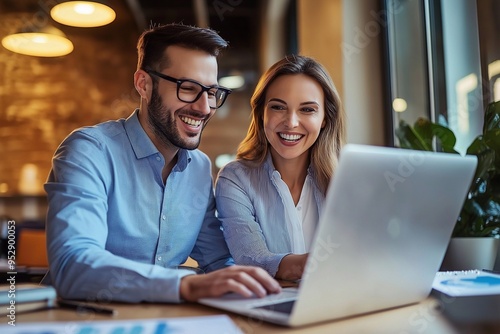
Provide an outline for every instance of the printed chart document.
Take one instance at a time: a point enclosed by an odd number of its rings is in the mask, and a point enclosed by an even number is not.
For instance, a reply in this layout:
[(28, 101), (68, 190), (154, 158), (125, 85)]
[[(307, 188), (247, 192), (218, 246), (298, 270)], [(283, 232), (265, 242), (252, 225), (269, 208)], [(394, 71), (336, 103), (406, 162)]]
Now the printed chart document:
[(227, 315), (210, 316), (171, 318), (124, 320), (92, 321), (81, 322), (77, 321), (71, 322), (49, 322), (27, 323), (18, 323), (14, 326), (0, 324), (0, 333), (5, 334), (118, 334), (189, 334), (193, 333), (216, 334), (243, 334), (242, 332)]

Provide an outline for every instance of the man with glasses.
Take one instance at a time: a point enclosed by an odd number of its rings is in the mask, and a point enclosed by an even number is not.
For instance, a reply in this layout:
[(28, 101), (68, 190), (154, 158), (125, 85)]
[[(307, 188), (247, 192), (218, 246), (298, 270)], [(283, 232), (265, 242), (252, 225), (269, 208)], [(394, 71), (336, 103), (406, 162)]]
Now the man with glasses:
[[(217, 84), (217, 55), (228, 44), (213, 30), (174, 24), (152, 28), (141, 35), (138, 44), (138, 68), (134, 76), (134, 84), (141, 98), (140, 107), (127, 118), (78, 129), (65, 139), (54, 155), (52, 169), (45, 187), (49, 202), (47, 218), (47, 242), (50, 270), (42, 283), (53, 284), (61, 297), (94, 301), (153, 302), (178, 302), (182, 300), (194, 301), (203, 297), (219, 296), (227, 292), (261, 296), (281, 291), (278, 283), (260, 268), (235, 266), (227, 248), (215, 210), (210, 159), (198, 149), (203, 129), (218, 108), (222, 106), (231, 91)], [(207, 274), (196, 275), (179, 267), (190, 255)]]

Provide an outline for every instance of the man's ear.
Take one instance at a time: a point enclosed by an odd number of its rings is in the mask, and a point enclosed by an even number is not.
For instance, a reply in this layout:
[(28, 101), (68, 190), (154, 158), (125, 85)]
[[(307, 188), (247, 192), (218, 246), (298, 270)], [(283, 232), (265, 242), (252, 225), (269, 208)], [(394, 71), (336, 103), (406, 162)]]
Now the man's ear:
[(151, 95), (152, 87), (153, 89), (152, 84), (151, 78), (144, 70), (140, 69), (134, 73), (134, 84), (135, 88), (143, 100), (149, 101)]

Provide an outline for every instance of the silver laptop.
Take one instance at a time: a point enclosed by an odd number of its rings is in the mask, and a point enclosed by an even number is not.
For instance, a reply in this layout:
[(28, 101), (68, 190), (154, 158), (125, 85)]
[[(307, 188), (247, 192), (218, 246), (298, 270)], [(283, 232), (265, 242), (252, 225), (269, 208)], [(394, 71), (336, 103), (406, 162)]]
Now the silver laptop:
[(429, 295), (435, 275), (441, 265), (450, 237), (475, 171), (478, 158), (474, 156), (418, 151), (394, 148), (349, 144), (342, 150), (339, 163), (328, 191), (325, 204), (317, 229), (314, 241), (299, 288), (285, 289), (281, 294), (268, 296), (264, 298), (244, 298), (235, 294), (228, 294), (220, 298), (201, 299), (198, 303), (286, 326), (297, 326), (337, 319), (420, 302)]

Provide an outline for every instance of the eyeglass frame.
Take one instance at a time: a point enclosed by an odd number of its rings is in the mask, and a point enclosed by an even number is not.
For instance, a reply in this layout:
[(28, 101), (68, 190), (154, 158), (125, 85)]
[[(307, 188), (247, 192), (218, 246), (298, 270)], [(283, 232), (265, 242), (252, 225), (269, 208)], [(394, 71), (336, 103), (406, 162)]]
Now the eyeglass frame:
[[(199, 99), (205, 91), (207, 94), (210, 90), (215, 88), (219, 90), (225, 91), (225, 96), (221, 103), (218, 107), (213, 107), (209, 106), (209, 108), (215, 110), (220, 108), (225, 102), (228, 96), (232, 93), (231, 89), (222, 86), (214, 85), (208, 86), (204, 85), (197, 81), (192, 79), (178, 79), (150, 69), (144, 69), (145, 72), (149, 74), (163, 79), (177, 84), (176, 94), (178, 99), (179, 100), (185, 103), (193, 103), (199, 100)], [(188, 101), (184, 100), (179, 97), (179, 92), (181, 85), (185, 82), (189, 82), (200, 86), (201, 90), (193, 101)]]

